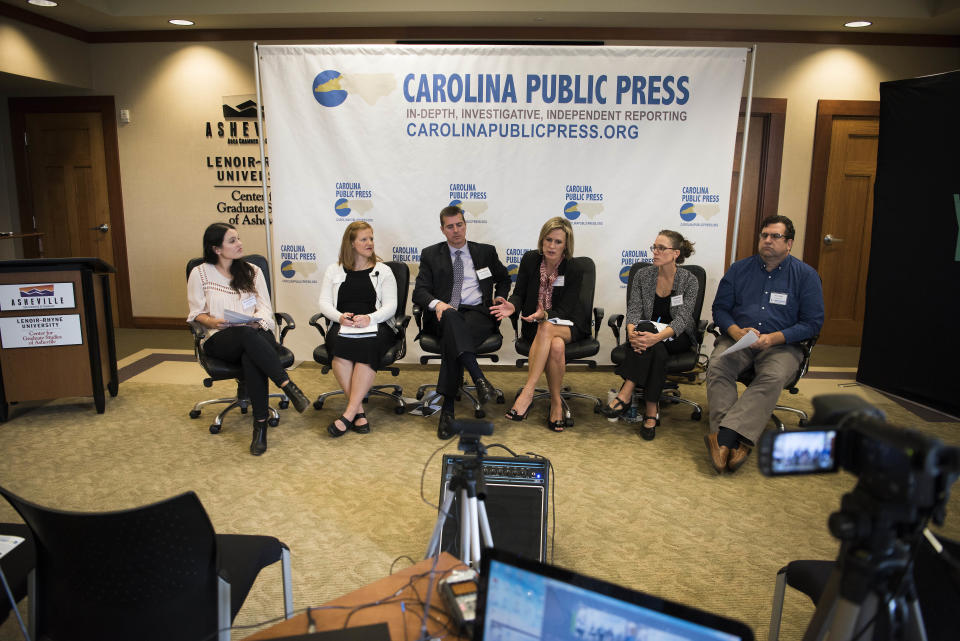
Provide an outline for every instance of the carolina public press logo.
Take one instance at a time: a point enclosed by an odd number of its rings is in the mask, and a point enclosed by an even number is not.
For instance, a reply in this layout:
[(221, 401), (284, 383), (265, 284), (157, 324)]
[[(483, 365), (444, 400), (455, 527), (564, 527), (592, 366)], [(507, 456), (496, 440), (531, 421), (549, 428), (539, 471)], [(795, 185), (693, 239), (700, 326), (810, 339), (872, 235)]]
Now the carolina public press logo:
[(280, 244), (280, 272), (284, 279), (291, 280), (299, 274), (299, 278), (295, 282), (318, 282), (310, 278), (317, 270), (317, 254), (315, 248), (304, 245), (290, 244)]
[[(373, 208), (373, 193), (372, 189), (367, 188), (359, 182), (344, 181), (335, 183), (335, 196), (334, 211), (338, 219), (344, 219), (353, 214), (361, 217)], [(362, 218), (355, 218), (350, 221), (359, 220), (373, 220)]]
[[(709, 187), (703, 186), (683, 186), (681, 192), (681, 199), (682, 203), (679, 213), (681, 220), (680, 226), (719, 227), (718, 223), (707, 222), (720, 211), (720, 194), (712, 193)], [(703, 220), (694, 222), (698, 217)]]
[(520, 262), (521, 262), (523, 255), (530, 251), (530, 248), (514, 247), (508, 247), (506, 250), (506, 266), (512, 282), (516, 282)]
[(480, 218), (488, 209), (487, 199), (488, 195), (486, 191), (478, 188), (477, 183), (464, 182), (460, 183), (450, 183), (448, 191), (449, 205), (459, 207), (463, 210), (466, 222), (485, 224), (487, 220)]
[(337, 107), (345, 102), (350, 95), (357, 95), (370, 105), (375, 104), (379, 99), (392, 93), (396, 88), (396, 80), (392, 74), (343, 74), (335, 70), (325, 70), (317, 74), (312, 83), (313, 96), (320, 105), (330, 108)]
[[(603, 221), (595, 220), (604, 209), (603, 202), (604, 195), (591, 184), (569, 184), (565, 186), (563, 215), (575, 225), (584, 225), (603, 226)], [(586, 219), (581, 219), (582, 215)]]
[(617, 257), (620, 263), (619, 278), (620, 282), (626, 286), (629, 282), (629, 276), (632, 266), (637, 263), (651, 263), (653, 259), (648, 249), (622, 249)]

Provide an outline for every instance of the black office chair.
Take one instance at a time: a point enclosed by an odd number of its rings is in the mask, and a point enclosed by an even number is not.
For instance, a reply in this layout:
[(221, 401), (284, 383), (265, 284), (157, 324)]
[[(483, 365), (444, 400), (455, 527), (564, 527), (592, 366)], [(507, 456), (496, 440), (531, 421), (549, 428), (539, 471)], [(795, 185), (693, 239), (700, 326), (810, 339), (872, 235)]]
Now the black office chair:
[[(794, 376), (784, 385), (784, 389), (792, 395), (800, 393), (797, 385), (808, 370), (812, 351), (818, 339), (818, 335), (812, 338), (803, 340), (796, 344), (802, 352), (802, 359)], [(788, 412), (798, 416), (798, 426), (803, 427), (809, 422), (809, 416), (804, 410), (784, 405), (777, 404), (773, 411)], [(754, 367), (750, 366), (738, 376), (737, 381), (747, 386), (755, 379)], [(779, 431), (785, 431), (785, 423), (773, 412), (770, 418)], [(719, 338), (721, 334), (715, 323), (711, 322), (707, 327), (706, 331)]]
[[(395, 377), (399, 375), (399, 368), (391, 366), (398, 360), (404, 357), (406, 352), (405, 333), (411, 317), (405, 314), (405, 310), (409, 291), (409, 268), (406, 263), (393, 261), (384, 262), (393, 272), (397, 286), (397, 308), (394, 317), (397, 329), (397, 336), (395, 342), (382, 358), (379, 369), (388, 371)], [(388, 398), (396, 403), (395, 412), (402, 415), (406, 410), (406, 403), (402, 397), (402, 387), (396, 384), (372, 385), (370, 393)], [(321, 365), (321, 372), (326, 375), (331, 369), (331, 359), (325, 344), (321, 343), (313, 352), (314, 360)], [(321, 312), (310, 317), (309, 323), (324, 337), (331, 323)], [(327, 397), (343, 394), (345, 392), (341, 389), (320, 394), (313, 405), (316, 410), (321, 410)]]
[[(29, 528), (25, 524), (0, 523), (0, 537), (10, 536), (25, 539), (22, 543), (0, 558), (0, 568), (10, 589), (14, 603), (21, 601), (28, 594), (28, 577), (35, 567), (35, 548)], [(6, 621), (14, 604), (11, 604), (5, 590), (0, 589), (0, 626)]]
[[(439, 336), (425, 332), (423, 318), (424, 313), (434, 313), (423, 309), (418, 305), (414, 304), (412, 310), (416, 325), (418, 329), (418, 334), (415, 340), (419, 340), (421, 348), (426, 354), (420, 356), (420, 364), (425, 365), (432, 361), (441, 361), (441, 340)], [(497, 331), (484, 339), (477, 348), (475, 353), (477, 360), (484, 359), (496, 364), (499, 360), (497, 353), (501, 347), (503, 338), (498, 328)], [(477, 419), (484, 418), (486, 414), (477, 397), (476, 387), (461, 381), (456, 400), (460, 400), (464, 395), (469, 399), (474, 409), (474, 414)], [(419, 385), (416, 395), (416, 399), (421, 400), (424, 407), (431, 405), (440, 395), (436, 390), (436, 383)], [(494, 387), (496, 403), (501, 404), (505, 403), (502, 389)], [(431, 394), (427, 395), (428, 390), (434, 390)]]
[[(920, 541), (914, 562), (914, 580), (923, 617), (925, 630), (929, 641), (944, 641), (956, 639), (956, 613), (960, 603), (960, 585), (955, 578), (951, 578), (951, 570), (924, 538)], [(808, 596), (816, 606), (820, 601), (836, 563), (824, 560), (797, 560), (789, 563), (777, 572), (768, 637), (769, 641), (778, 641), (786, 588), (788, 585)], [(960, 559), (960, 544), (948, 539), (940, 539), (940, 544), (953, 559)]]
[[(604, 314), (603, 308), (594, 307), (596, 276), (596, 268), (593, 260), (585, 255), (568, 259), (581, 266), (583, 277), (580, 293), (581, 304), (586, 308), (592, 310), (592, 318), (593, 334), (581, 340), (568, 343), (565, 348), (565, 360), (568, 365), (574, 364), (585, 365), (590, 369), (596, 369), (597, 361), (590, 358), (599, 352), (600, 344), (597, 338)], [(561, 393), (563, 405), (564, 426), (571, 427), (575, 424), (567, 401), (574, 398), (594, 401), (593, 413), (599, 413), (603, 403), (598, 396), (573, 391), (566, 385)], [(519, 314), (515, 313), (510, 319), (516, 335), (515, 346), (517, 353), (525, 357), (529, 355), (531, 344), (519, 334)], [(536, 388), (532, 402), (544, 398), (550, 398), (550, 390)], [(528, 363), (528, 358), (520, 358), (515, 361), (518, 368), (524, 367)]]
[[(703, 341), (705, 329), (708, 324), (700, 319), (705, 295), (706, 281), (705, 269), (696, 265), (677, 265), (681, 269), (685, 269), (693, 274), (698, 282), (698, 292), (693, 311), (697, 343), (688, 352), (668, 356), (666, 362), (666, 375), (674, 377), (683, 378), (693, 383), (704, 368), (701, 364), (699, 348)], [(668, 378), (664, 384), (661, 400), (674, 404), (683, 403), (692, 407), (691, 419), (700, 421), (702, 415), (702, 407), (697, 403), (682, 396), (677, 382)], [(624, 362), (629, 344), (626, 339), (621, 343), (620, 334), (625, 318), (625, 314), (616, 314), (607, 321), (614, 335), (617, 344), (611, 352), (611, 359), (616, 366)], [(657, 269), (652, 263), (635, 263), (630, 269), (627, 288), (627, 305), (629, 305), (635, 277), (644, 269)], [(642, 403), (644, 389), (638, 386), (634, 393)]]
[[(212, 404), (228, 404), (218, 415), (208, 429), (213, 434), (220, 433), (225, 415), (234, 408), (239, 408), (242, 414), (246, 414), (250, 405), (243, 377), (243, 371), (240, 363), (231, 363), (204, 354), (201, 343), (206, 335), (206, 329), (200, 322), (190, 321), (188, 324), (193, 335), (195, 355), (208, 376), (202, 381), (205, 387), (211, 387), (215, 381), (233, 379), (237, 380), (237, 392), (235, 396), (212, 399), (197, 402), (189, 413), (190, 418), (195, 419), (199, 417), (204, 406)], [(277, 350), (281, 365), (286, 369), (294, 364), (294, 353), (282, 345), (287, 333), (296, 327), (291, 315), (280, 312), (274, 312), (276, 324), (281, 331)], [(261, 269), (269, 290), (271, 286), (269, 268), (265, 256), (253, 254), (243, 258)], [(280, 410), (289, 407), (289, 400), (284, 393), (270, 393), (267, 398), (278, 398)], [(275, 428), (279, 422), (279, 412), (270, 406), (268, 424)], [(204, 262), (202, 258), (194, 258), (187, 262), (186, 270), (187, 278), (194, 267)]]
[(271, 536), (217, 535), (196, 493), (189, 492), (149, 505), (125, 510), (96, 513), (68, 512), (36, 505), (0, 487), (0, 492), (27, 523), (36, 546), (36, 567), (29, 580), (30, 637), (75, 641), (178, 640), (189, 641), (209, 639), (230, 640), (230, 626), (262, 568), (281, 560), (286, 619), (293, 614), (288, 546)]

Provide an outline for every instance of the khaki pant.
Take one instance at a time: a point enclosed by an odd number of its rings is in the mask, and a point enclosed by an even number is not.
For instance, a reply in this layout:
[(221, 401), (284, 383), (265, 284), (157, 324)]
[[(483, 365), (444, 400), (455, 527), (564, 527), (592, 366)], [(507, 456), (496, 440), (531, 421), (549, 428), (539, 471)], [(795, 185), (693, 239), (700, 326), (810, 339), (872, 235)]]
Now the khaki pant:
[[(755, 351), (748, 348), (721, 358), (717, 357), (735, 343), (729, 336), (723, 336), (716, 343), (706, 375), (707, 397), (709, 408), (710, 432), (718, 432), (721, 426), (734, 430), (754, 445), (762, 433), (785, 386), (795, 376), (803, 358), (801, 350), (793, 345), (777, 345), (761, 351)], [(753, 381), (738, 399), (736, 377), (752, 366), (756, 374)]]

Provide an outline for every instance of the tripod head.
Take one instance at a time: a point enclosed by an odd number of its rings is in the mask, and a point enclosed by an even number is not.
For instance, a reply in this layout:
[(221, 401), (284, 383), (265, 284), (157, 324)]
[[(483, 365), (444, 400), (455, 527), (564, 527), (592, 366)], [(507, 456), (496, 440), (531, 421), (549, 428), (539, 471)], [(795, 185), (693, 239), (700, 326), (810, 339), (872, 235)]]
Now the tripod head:
[(489, 436), (493, 434), (493, 425), (490, 421), (470, 420), (465, 419), (463, 420), (454, 420), (450, 426), (450, 430), (454, 433), (460, 433), (460, 438), (458, 445), (458, 450), (462, 451), (469, 456), (476, 456), (479, 462), (487, 453), (487, 449), (480, 441), (481, 436)]

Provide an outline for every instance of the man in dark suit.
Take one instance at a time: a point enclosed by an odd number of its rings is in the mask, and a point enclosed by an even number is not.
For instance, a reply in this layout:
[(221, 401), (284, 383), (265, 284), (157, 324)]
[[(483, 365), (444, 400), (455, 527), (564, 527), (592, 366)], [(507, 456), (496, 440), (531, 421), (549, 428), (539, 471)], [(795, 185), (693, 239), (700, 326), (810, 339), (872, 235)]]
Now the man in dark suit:
[(440, 212), (441, 230), (447, 241), (425, 248), (421, 253), (419, 270), (413, 294), (413, 303), (432, 313), (424, 312), (424, 331), (440, 336), (442, 349), (437, 391), (445, 397), (438, 426), (438, 438), (451, 438), (450, 426), (454, 418), (454, 399), (462, 381), (464, 368), (469, 372), (476, 386), (480, 403), (486, 403), (495, 393), (494, 388), (480, 370), (475, 353), (477, 346), (496, 331), (499, 322), (491, 315), (490, 307), (505, 300), (511, 285), (509, 274), (492, 245), (466, 241), (466, 224), (462, 209), (449, 205)]

